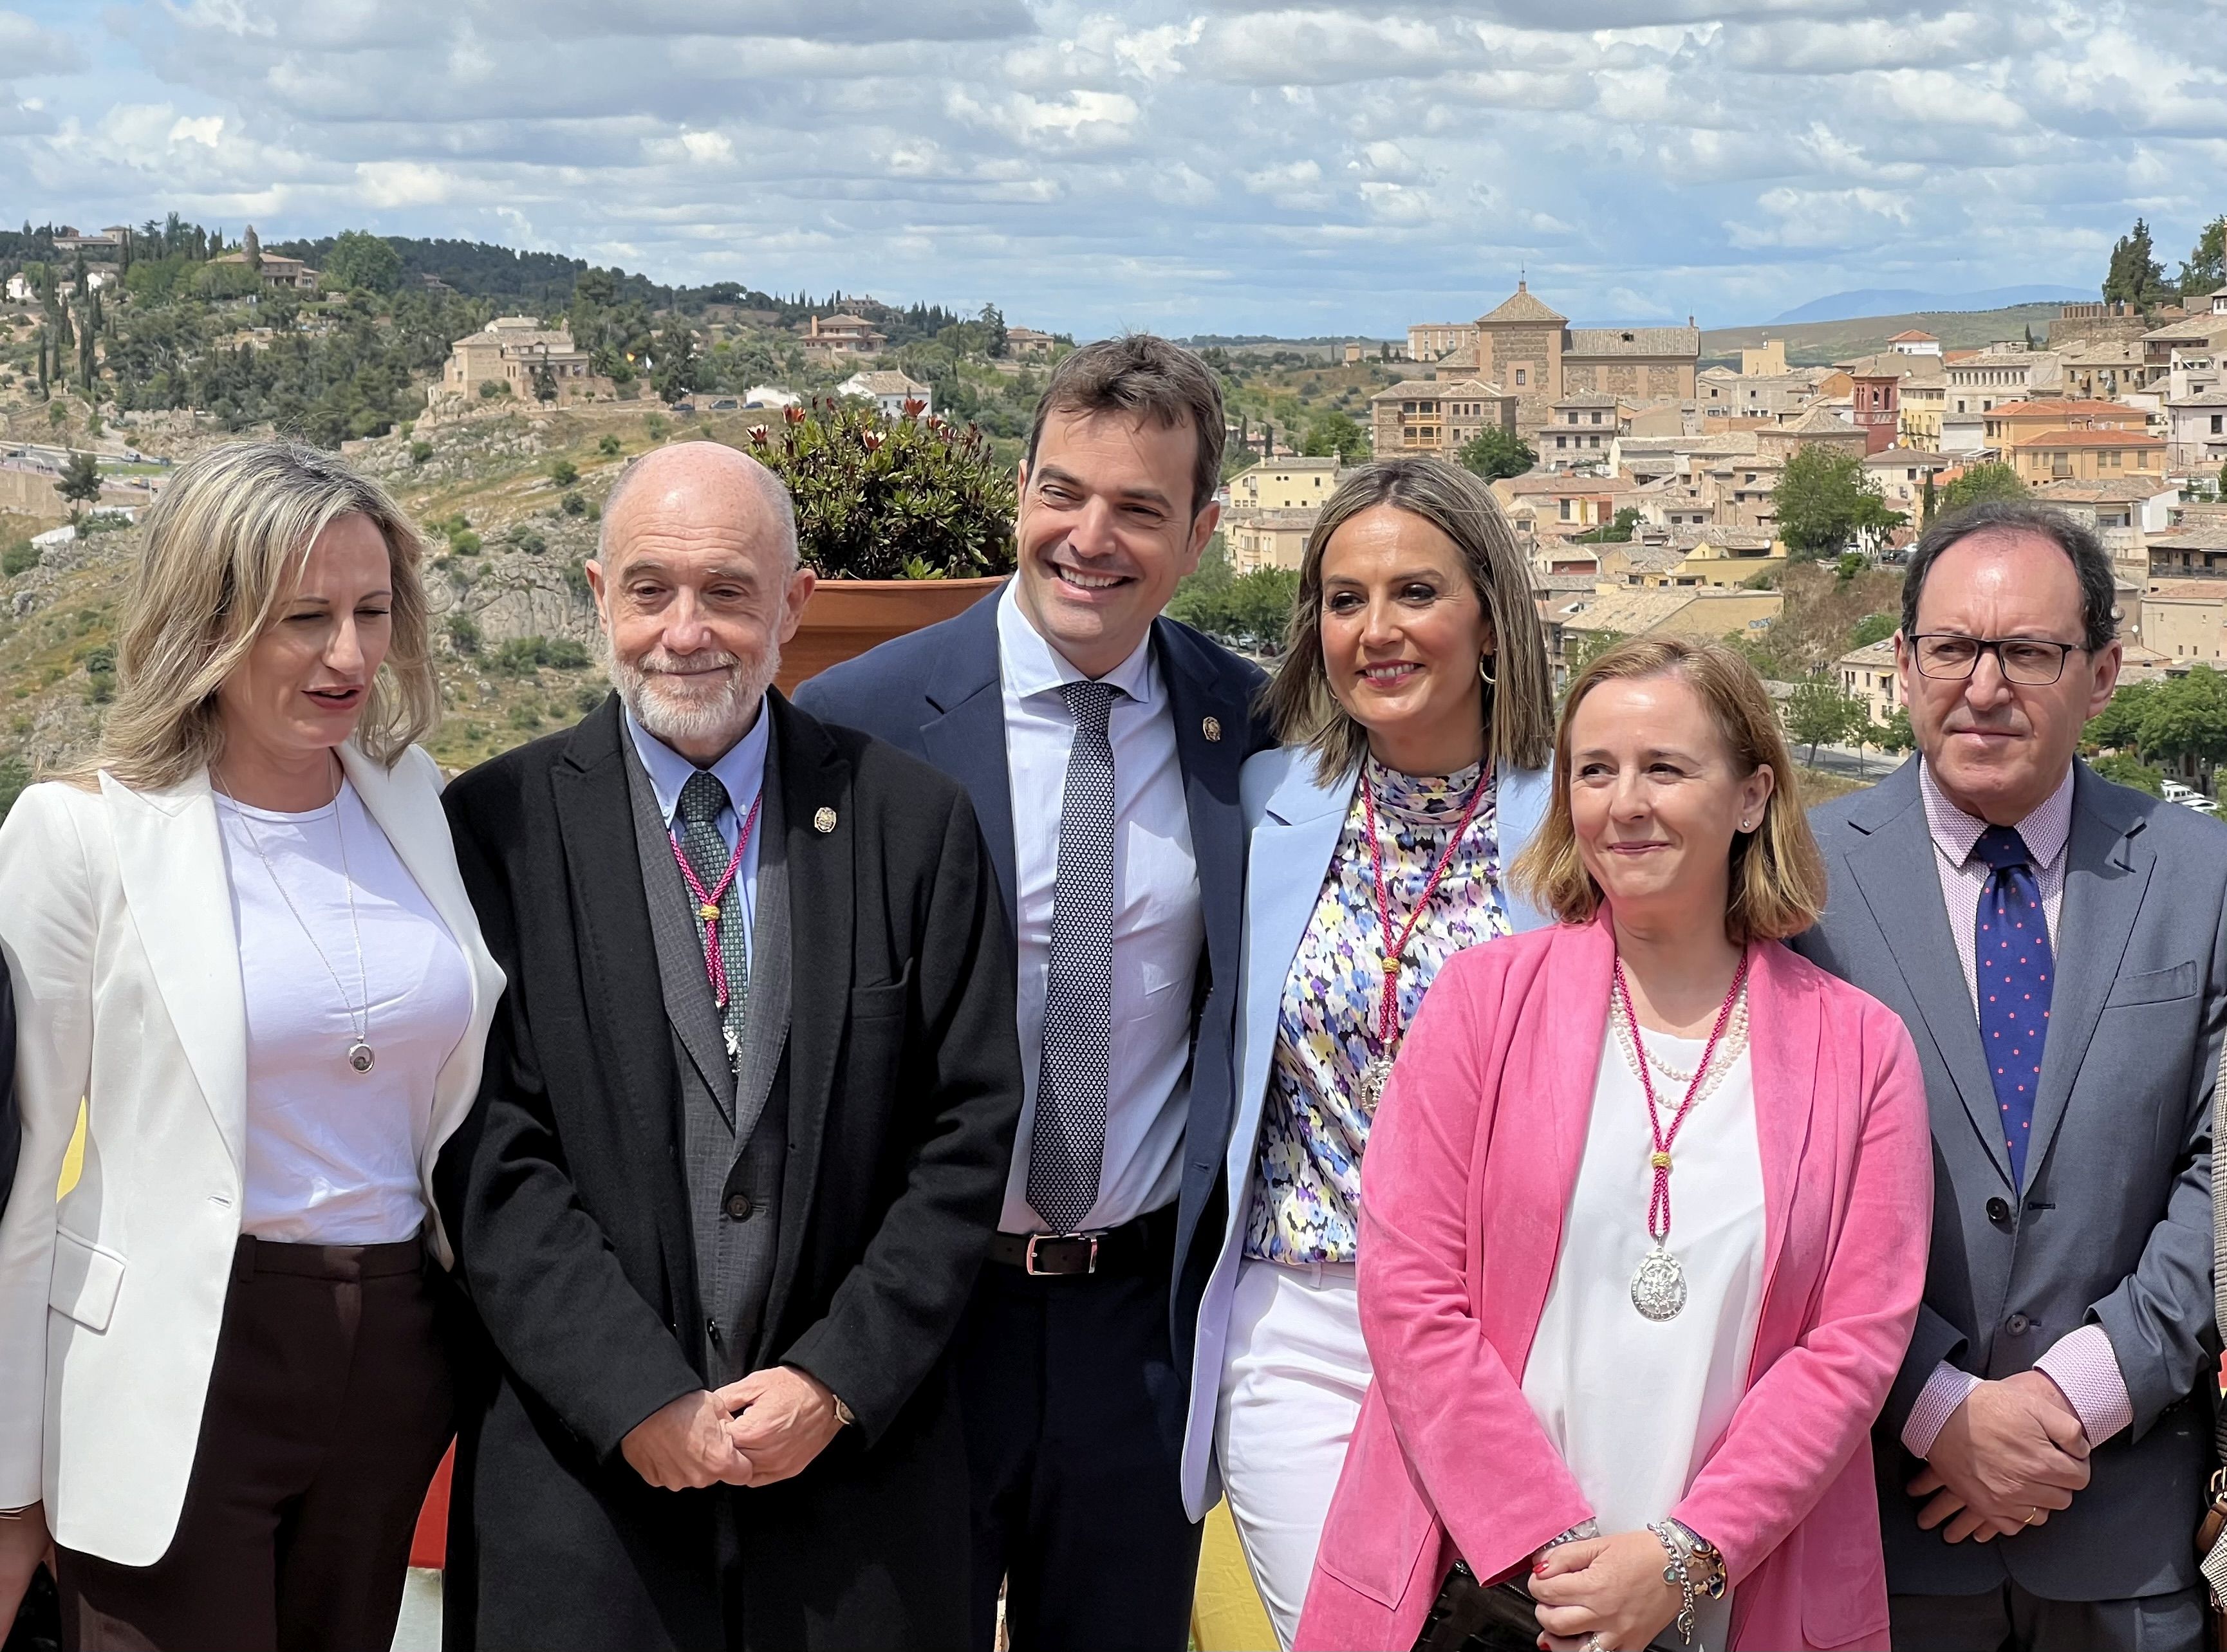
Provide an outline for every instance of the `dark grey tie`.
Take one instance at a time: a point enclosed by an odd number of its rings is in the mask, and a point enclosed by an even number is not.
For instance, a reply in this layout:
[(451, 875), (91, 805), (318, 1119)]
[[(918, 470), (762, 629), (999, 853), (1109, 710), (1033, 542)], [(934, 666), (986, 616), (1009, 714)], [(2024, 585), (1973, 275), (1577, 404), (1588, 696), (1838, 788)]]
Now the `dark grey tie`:
[(1108, 683), (1086, 681), (1066, 684), (1062, 690), (1076, 723), (1064, 781), (1040, 1064), (1026, 1191), (1029, 1203), (1055, 1231), (1074, 1232), (1097, 1200), (1103, 1164), (1108, 1103), (1114, 902), (1115, 779), (1108, 724), (1110, 707), (1120, 691)]
[[(712, 773), (699, 769), (692, 774), (681, 790), (678, 812), (681, 823), (681, 847), (704, 891), (717, 890), (734, 856), (718, 828), (718, 815), (729, 805), (729, 795), (722, 781)], [(729, 998), (721, 1013), (731, 1069), (739, 1066), (749, 968), (743, 916), (744, 893), (738, 864), (732, 881), (720, 896), (718, 922), (721, 957)], [(695, 915), (699, 945), (703, 944), (707, 922), (699, 906)]]

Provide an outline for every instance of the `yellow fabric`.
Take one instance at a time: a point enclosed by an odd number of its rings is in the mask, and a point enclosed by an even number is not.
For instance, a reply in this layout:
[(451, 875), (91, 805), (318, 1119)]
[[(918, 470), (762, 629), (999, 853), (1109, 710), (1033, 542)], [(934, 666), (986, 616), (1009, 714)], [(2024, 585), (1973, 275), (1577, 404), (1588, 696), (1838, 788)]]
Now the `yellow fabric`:
[(87, 1124), (86, 1102), (81, 1101), (72, 1139), (66, 1151), (58, 1182), (57, 1198), (66, 1196), (76, 1185), (81, 1177)]
[(1226, 1502), (1216, 1505), (1206, 1518), (1192, 1623), (1192, 1641), (1198, 1652), (1276, 1652), (1277, 1643), (1270, 1621), (1254, 1586)]

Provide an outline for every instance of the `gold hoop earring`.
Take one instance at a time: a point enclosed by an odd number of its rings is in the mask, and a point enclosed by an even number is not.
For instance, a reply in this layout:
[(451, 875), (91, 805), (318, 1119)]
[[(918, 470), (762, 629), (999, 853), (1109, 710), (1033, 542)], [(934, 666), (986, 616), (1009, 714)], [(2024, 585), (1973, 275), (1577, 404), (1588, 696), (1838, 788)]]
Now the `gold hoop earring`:
[(1480, 656), (1478, 666), (1478, 673), (1482, 682), (1488, 687), (1496, 686), (1496, 679), (1489, 668), (1491, 655)]

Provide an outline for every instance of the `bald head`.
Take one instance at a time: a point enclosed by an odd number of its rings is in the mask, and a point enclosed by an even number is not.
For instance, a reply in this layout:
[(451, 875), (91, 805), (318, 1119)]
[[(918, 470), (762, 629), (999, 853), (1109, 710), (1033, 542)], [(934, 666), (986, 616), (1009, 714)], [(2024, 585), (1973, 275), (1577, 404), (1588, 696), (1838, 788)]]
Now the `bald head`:
[(609, 571), (614, 555), (627, 555), (629, 537), (645, 520), (683, 531), (731, 534), (756, 542), (763, 537), (779, 554), (781, 572), (794, 571), (798, 561), (798, 539), (793, 504), (784, 483), (767, 467), (734, 448), (699, 439), (654, 450), (628, 466), (605, 501), (598, 540), (598, 560)]
[(644, 729), (699, 765), (712, 764), (750, 730), (814, 585), (813, 571), (799, 567), (794, 513), (785, 488), (767, 468), (732, 449), (699, 440), (655, 450), (638, 461), (623, 475), (605, 503), (597, 558), (586, 568), (606, 640), (606, 662), (620, 693)]

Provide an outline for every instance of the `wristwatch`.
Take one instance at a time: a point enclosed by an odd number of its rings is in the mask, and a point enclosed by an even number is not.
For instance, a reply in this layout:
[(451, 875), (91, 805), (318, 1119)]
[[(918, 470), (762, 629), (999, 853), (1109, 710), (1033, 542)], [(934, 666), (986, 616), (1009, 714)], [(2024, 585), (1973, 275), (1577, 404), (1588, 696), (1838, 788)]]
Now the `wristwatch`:
[(845, 1426), (855, 1426), (857, 1419), (855, 1414), (848, 1405), (838, 1395), (834, 1395), (831, 1389), (831, 1397), (839, 1425)]

